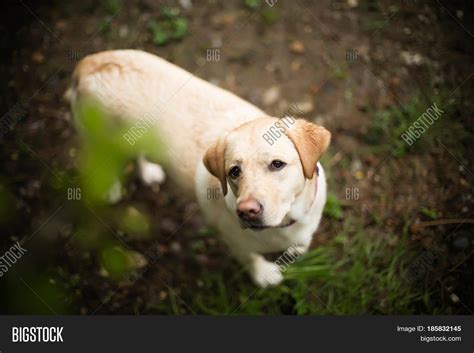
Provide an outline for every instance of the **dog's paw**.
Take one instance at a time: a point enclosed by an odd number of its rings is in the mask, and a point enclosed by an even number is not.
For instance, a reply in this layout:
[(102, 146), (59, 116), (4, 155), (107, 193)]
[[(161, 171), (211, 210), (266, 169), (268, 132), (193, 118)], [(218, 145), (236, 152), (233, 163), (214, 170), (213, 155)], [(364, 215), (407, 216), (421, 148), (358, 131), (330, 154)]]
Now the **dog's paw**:
[(256, 263), (251, 270), (250, 274), (255, 284), (263, 288), (279, 285), (283, 280), (283, 276), (278, 265), (274, 263), (265, 260), (261, 260)]
[(140, 176), (142, 180), (146, 185), (161, 184), (165, 181), (166, 177), (165, 173), (161, 166), (157, 164), (149, 162), (145, 162), (140, 164)]
[(295, 258), (297, 258), (302, 255), (306, 253), (308, 250), (308, 246), (306, 245), (296, 245), (298, 246), (293, 246), (289, 247), (286, 251), (289, 255)]

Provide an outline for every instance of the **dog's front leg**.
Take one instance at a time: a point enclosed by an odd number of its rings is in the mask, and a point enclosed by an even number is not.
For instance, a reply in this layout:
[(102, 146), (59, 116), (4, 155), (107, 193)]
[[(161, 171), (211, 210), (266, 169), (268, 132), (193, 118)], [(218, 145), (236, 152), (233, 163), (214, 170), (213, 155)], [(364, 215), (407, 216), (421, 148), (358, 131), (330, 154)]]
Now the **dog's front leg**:
[(245, 254), (239, 253), (241, 254), (236, 254), (236, 257), (243, 265), (247, 270), (250, 276), (254, 283), (260, 287), (264, 288), (280, 284), (283, 280), (283, 276), (280, 270), (280, 267), (275, 263), (266, 260), (262, 255), (255, 253), (249, 253)]

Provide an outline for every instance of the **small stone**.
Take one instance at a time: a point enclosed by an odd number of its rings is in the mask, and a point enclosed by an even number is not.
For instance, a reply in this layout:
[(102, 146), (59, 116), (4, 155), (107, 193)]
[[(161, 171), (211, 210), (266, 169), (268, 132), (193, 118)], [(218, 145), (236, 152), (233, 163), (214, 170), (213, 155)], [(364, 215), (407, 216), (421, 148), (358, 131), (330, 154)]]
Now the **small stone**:
[(209, 258), (205, 255), (201, 254), (197, 254), (195, 258), (196, 258), (197, 262), (198, 262), (202, 265), (208, 265), (209, 263)]
[(119, 29), (119, 36), (120, 38), (124, 38), (127, 37), (127, 36), (129, 32), (128, 26), (126, 25), (122, 25)]
[(303, 43), (297, 39), (290, 44), (290, 49), (293, 53), (298, 54), (302, 54), (305, 52), (305, 48)]
[(398, 12), (399, 9), (398, 8), (396, 5), (390, 5), (388, 8), (388, 9), (390, 13), (394, 13)]
[(420, 53), (415, 53), (406, 51), (402, 51), (401, 54), (401, 56), (405, 63), (410, 66), (415, 65), (417, 66), (422, 64), (423, 62), (423, 58)]
[(39, 64), (43, 63), (45, 59), (44, 55), (40, 52), (37, 51), (32, 54), (32, 61)]
[(193, 6), (191, 0), (179, 0), (180, 5), (186, 10), (191, 10)]
[(67, 22), (64, 20), (59, 20), (55, 25), (58, 30), (63, 31), (67, 28)]
[(424, 14), (419, 14), (418, 17), (419, 20), (424, 23), (429, 24), (430, 21), (429, 20)]
[(302, 65), (300, 61), (296, 60), (295, 60), (290, 63), (290, 69), (293, 71), (299, 71)]
[(361, 161), (361, 160), (356, 158), (356, 159), (353, 160), (351, 164), (351, 168), (352, 172), (354, 172), (361, 171), (363, 169), (363, 165)]
[(177, 253), (176, 254), (181, 252), (182, 250), (181, 244), (177, 242), (172, 242), (170, 245), (170, 249), (173, 253)]
[(177, 229), (178, 225), (177, 223), (170, 218), (163, 218), (160, 223), (161, 223), (161, 229), (166, 232), (172, 233)]
[(275, 85), (276, 86), (272, 86), (264, 92), (263, 97), (263, 103), (265, 106), (269, 106), (273, 104), (279, 99), (280, 95), (280, 87)]
[(277, 68), (275, 64), (276, 63), (270, 62), (265, 65), (265, 69), (266, 71), (271, 73), (275, 72), (275, 71)]
[(99, 275), (102, 277), (106, 277), (105, 278), (109, 277), (109, 274), (107, 270), (103, 267), (101, 267), (99, 271)]
[(399, 86), (401, 82), (400, 78), (396, 76), (395, 76), (391, 78), (390, 77), (390, 81), (391, 85), (395, 86)]
[(354, 8), (358, 6), (358, 0), (347, 0), (347, 5), (348, 3), (349, 8)]
[(215, 15), (211, 17), (211, 23), (216, 27), (220, 27), (233, 25), (236, 21), (237, 17), (237, 13), (229, 12), (231, 13), (223, 13)]
[(222, 47), (223, 41), (222, 42), (222, 37), (220, 35), (216, 35), (211, 37), (211, 44), (212, 48), (218, 48)]
[(303, 114), (307, 114), (313, 111), (314, 110), (314, 106), (312, 101), (309, 99), (296, 103), (297, 108), (298, 106), (298, 111), (299, 111)]

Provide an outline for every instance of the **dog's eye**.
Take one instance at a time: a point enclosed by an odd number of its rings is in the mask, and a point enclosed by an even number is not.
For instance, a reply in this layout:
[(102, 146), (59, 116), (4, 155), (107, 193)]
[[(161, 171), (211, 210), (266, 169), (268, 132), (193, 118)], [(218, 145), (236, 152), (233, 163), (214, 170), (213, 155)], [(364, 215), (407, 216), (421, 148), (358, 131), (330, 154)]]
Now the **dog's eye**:
[(237, 166), (235, 166), (231, 168), (228, 174), (229, 174), (230, 178), (234, 179), (240, 176), (241, 173), (241, 169)]
[(270, 165), (270, 170), (281, 170), (286, 164), (285, 162), (278, 160), (273, 160)]

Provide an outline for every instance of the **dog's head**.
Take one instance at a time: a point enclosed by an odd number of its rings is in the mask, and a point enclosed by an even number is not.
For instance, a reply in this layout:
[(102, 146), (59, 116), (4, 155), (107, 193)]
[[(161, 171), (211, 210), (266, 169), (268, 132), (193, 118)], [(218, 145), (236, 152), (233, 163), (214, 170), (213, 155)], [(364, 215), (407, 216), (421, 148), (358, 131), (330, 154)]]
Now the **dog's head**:
[(288, 214), (294, 201), (302, 192), (306, 184), (306, 180), (314, 177), (317, 162), (328, 147), (330, 140), (330, 134), (325, 128), (301, 119), (294, 119), (289, 116), (281, 119), (273, 118), (262, 118), (244, 124), (232, 131), (224, 138), (219, 139), (209, 148), (204, 157), (204, 163), (209, 172), (220, 180), (224, 194), (226, 196), (228, 184), (235, 197), (234, 210), (244, 228), (259, 230), (271, 227), (283, 227), (289, 225), (292, 221)]

